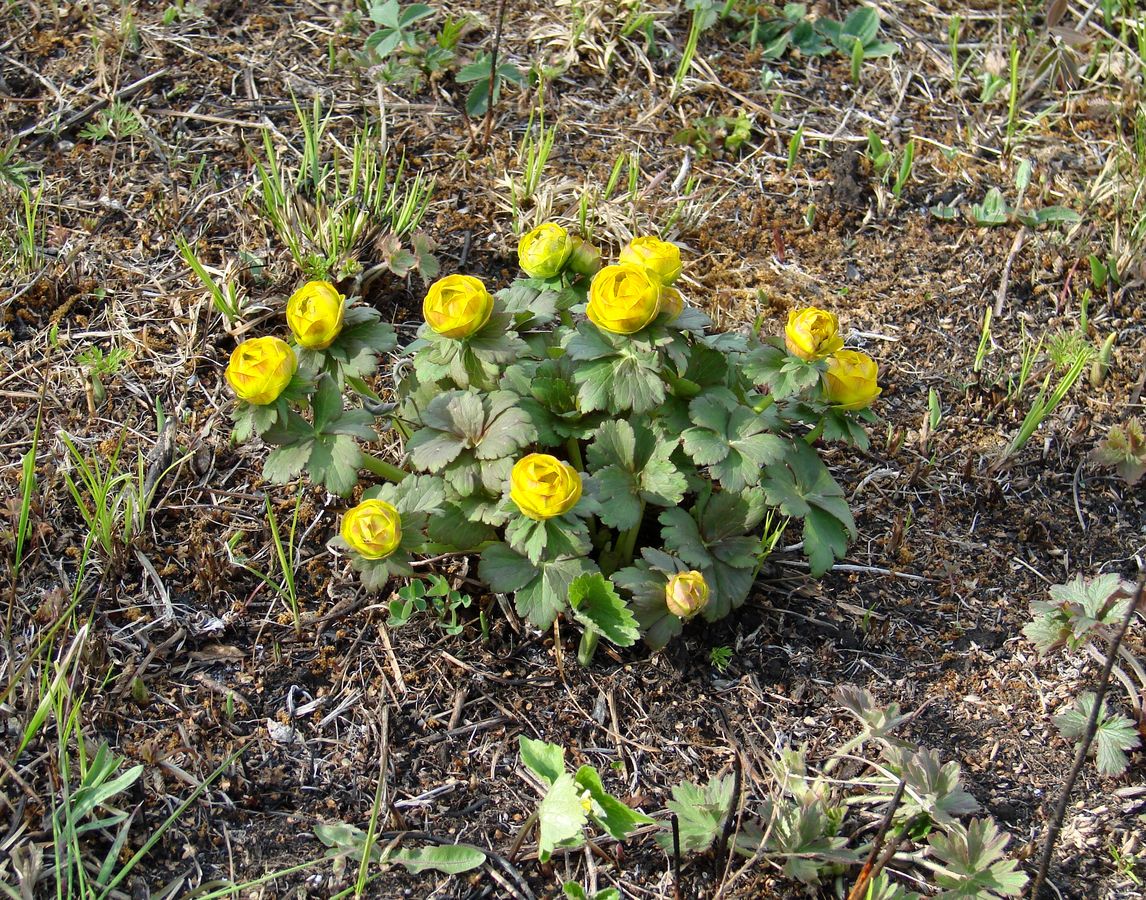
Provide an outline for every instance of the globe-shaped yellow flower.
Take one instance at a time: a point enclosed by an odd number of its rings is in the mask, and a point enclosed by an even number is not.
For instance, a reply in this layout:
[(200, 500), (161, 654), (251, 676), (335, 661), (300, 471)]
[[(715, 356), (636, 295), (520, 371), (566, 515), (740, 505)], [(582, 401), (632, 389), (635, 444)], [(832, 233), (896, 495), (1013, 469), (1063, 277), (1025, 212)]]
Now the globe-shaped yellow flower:
[(310, 281), (294, 292), (287, 302), (286, 313), (287, 322), (298, 344), (305, 348), (314, 350), (327, 348), (342, 330), (344, 318), (344, 298), (333, 285), (325, 281)]
[(644, 268), (652, 272), (661, 283), (667, 285), (675, 281), (682, 272), (682, 264), (680, 250), (676, 245), (651, 236), (641, 236), (633, 239), (620, 253), (619, 262)]
[(856, 410), (868, 407), (882, 392), (877, 380), (878, 367), (875, 361), (863, 352), (851, 350), (837, 350), (828, 360), (828, 368), (824, 376), (824, 386), (827, 397), (837, 407), (844, 410)]
[(237, 397), (253, 405), (266, 405), (274, 402), (288, 385), (297, 368), (297, 361), (294, 351), (285, 341), (273, 336), (266, 336), (245, 341), (239, 344), (232, 353), (225, 371), (225, 377)]
[(669, 612), (683, 619), (689, 619), (701, 612), (709, 601), (710, 589), (701, 572), (694, 570), (674, 575), (666, 586), (666, 604)]
[(565, 229), (554, 223), (545, 223), (522, 236), (518, 244), (518, 256), (520, 268), (532, 277), (544, 279), (553, 278), (561, 272), (574, 249), (573, 241)]
[(648, 270), (633, 265), (622, 264), (603, 267), (594, 277), (590, 284), (586, 313), (589, 319), (601, 329), (618, 334), (630, 334), (640, 331), (654, 320), (660, 310), (661, 285)]
[(493, 298), (479, 279), (469, 275), (453, 274), (436, 281), (429, 289), (423, 303), (423, 312), (425, 320), (433, 331), (447, 338), (458, 339), (469, 337), (481, 329), (489, 320), (493, 307)]
[(825, 358), (843, 347), (843, 341), (838, 332), (838, 320), (835, 314), (813, 307), (800, 310), (790, 310), (784, 336), (786, 348), (791, 355), (807, 360), (816, 360)]
[(341, 524), (340, 533), (345, 542), (357, 553), (365, 559), (375, 560), (384, 558), (392, 554), (400, 545), (402, 536), (401, 521), (398, 511), (390, 503), (377, 499), (370, 499), (362, 502), (345, 513)]
[(524, 515), (532, 519), (543, 520), (562, 515), (572, 509), (580, 499), (582, 492), (581, 477), (577, 470), (568, 463), (548, 454), (532, 453), (517, 461), (511, 472), (510, 497)]

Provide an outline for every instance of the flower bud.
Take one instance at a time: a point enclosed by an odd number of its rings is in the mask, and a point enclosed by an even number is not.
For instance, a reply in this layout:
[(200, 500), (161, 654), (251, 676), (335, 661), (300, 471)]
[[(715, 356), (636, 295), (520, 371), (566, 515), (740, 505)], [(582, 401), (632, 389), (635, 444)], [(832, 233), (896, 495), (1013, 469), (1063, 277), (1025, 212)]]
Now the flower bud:
[(586, 314), (591, 321), (603, 330), (620, 334), (630, 334), (640, 331), (654, 320), (660, 309), (661, 285), (648, 270), (636, 266), (623, 264), (606, 266), (595, 275), (590, 284)]
[(684, 301), (682, 295), (676, 288), (667, 286), (662, 288), (660, 298), (660, 311), (666, 313), (669, 317), (670, 321), (677, 318), (683, 310)]
[(676, 245), (650, 236), (635, 237), (620, 253), (619, 263), (643, 267), (652, 272), (664, 286), (672, 283), (681, 275), (682, 265), (680, 250)]
[(290, 382), (297, 368), (297, 360), (293, 349), (284, 341), (276, 337), (266, 336), (245, 341), (238, 345), (232, 353), (225, 374), (226, 379), (238, 398), (254, 405), (266, 405), (274, 402)]
[(316, 350), (328, 347), (342, 330), (344, 316), (344, 297), (327, 281), (310, 281), (297, 290), (288, 300), (286, 310), (287, 322), (298, 344), (304, 348)]
[(572, 509), (580, 499), (582, 492), (581, 476), (573, 466), (548, 454), (533, 453), (522, 458), (512, 467), (510, 497), (524, 515), (532, 519), (543, 520), (562, 515)]
[(700, 571), (693, 570), (674, 575), (666, 586), (666, 604), (670, 613), (686, 620), (701, 612), (709, 601), (709, 587)]
[(357, 553), (365, 559), (374, 560), (385, 558), (393, 553), (401, 543), (402, 533), (400, 515), (393, 505), (381, 500), (371, 499), (362, 502), (345, 513), (341, 524), (340, 533), (345, 542)]
[(596, 274), (601, 268), (600, 254), (596, 247), (578, 237), (573, 237), (573, 250), (568, 262), (568, 267), (575, 273), (588, 276)]
[(805, 360), (818, 360), (826, 357), (843, 347), (843, 341), (838, 334), (838, 320), (835, 314), (813, 307), (800, 310), (790, 310), (785, 331), (785, 344), (789, 354)]
[(573, 241), (563, 227), (554, 223), (544, 223), (521, 237), (518, 244), (518, 256), (520, 268), (532, 277), (544, 279), (553, 278), (561, 272), (574, 249)]
[(424, 318), (432, 330), (447, 338), (460, 339), (471, 336), (482, 328), (489, 320), (493, 307), (493, 298), (479, 279), (472, 276), (453, 274), (438, 280), (429, 288), (423, 304)]
[(828, 368), (824, 376), (824, 389), (829, 401), (839, 408), (845, 410), (856, 410), (868, 407), (882, 393), (877, 381), (878, 366), (872, 358), (863, 352), (851, 350), (837, 350), (828, 360)]

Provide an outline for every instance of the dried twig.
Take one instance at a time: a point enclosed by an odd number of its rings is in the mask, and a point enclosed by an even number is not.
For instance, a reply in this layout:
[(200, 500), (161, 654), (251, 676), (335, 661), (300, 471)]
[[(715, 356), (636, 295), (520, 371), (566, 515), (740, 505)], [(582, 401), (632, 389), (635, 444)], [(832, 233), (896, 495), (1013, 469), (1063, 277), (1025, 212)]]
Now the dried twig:
[[(864, 894), (869, 883), (890, 860), (890, 855), (885, 858), (879, 855), (906, 787), (906, 780), (901, 778), (872, 845), (871, 851), (849, 893), (847, 900), (859, 900)], [(901, 840), (897, 840), (892, 849), (892, 853), (897, 849)]]

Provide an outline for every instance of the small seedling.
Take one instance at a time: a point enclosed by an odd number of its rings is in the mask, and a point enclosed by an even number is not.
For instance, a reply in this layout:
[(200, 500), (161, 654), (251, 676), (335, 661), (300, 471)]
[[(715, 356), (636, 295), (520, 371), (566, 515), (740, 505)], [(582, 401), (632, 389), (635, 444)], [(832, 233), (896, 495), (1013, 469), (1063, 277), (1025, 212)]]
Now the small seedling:
[(400, 627), (408, 623), (414, 614), (432, 610), (442, 631), (451, 636), (460, 634), (464, 628), (464, 623), (458, 621), (458, 611), (471, 606), (472, 598), (451, 588), (447, 579), (439, 574), (429, 575), (428, 580), (414, 579), (397, 591), (396, 597), (390, 601), (388, 624), (393, 627)]
[(728, 668), (731, 662), (733, 655), (733, 648), (726, 646), (716, 646), (711, 648), (709, 655), (710, 662), (717, 671), (723, 674)]

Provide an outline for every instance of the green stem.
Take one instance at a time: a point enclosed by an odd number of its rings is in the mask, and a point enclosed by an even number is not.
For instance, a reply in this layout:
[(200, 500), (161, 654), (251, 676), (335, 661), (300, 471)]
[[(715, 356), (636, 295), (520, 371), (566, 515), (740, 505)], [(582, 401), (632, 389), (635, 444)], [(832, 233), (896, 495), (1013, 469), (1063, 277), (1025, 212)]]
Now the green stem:
[(403, 439), (408, 440), (412, 437), (412, 433), (408, 427), (396, 416), (391, 416), (391, 425), (402, 435)]
[(585, 630), (582, 635), (577, 654), (577, 659), (580, 666), (585, 667), (589, 666), (595, 653), (598, 642), (598, 632), (591, 630)]
[(585, 471), (584, 463), (579, 444), (576, 438), (571, 437), (566, 440), (566, 448), (572, 465), (581, 472)]
[(394, 483), (402, 481), (408, 473), (404, 470), (386, 461), (367, 453), (361, 453), (361, 466), (376, 475)]
[(632, 562), (638, 536), (643, 520), (646, 504), (642, 499), (637, 523), (631, 528), (622, 533), (618, 540), (617, 547), (617, 568), (620, 568)]
[(810, 445), (814, 444), (817, 439), (818, 441), (824, 430), (825, 424), (822, 419), (805, 437), (805, 441)]

